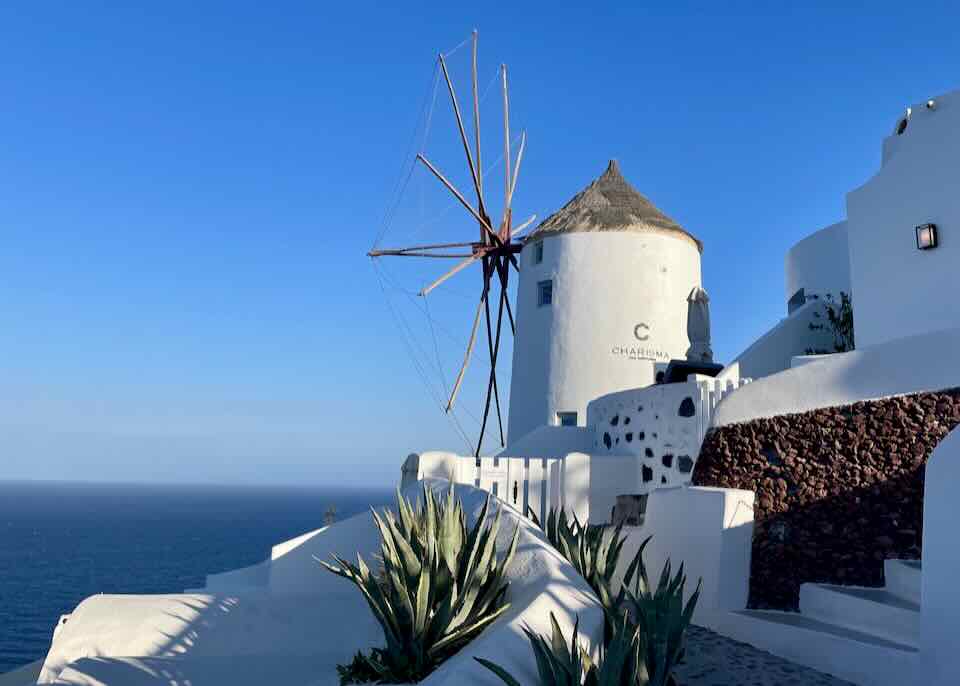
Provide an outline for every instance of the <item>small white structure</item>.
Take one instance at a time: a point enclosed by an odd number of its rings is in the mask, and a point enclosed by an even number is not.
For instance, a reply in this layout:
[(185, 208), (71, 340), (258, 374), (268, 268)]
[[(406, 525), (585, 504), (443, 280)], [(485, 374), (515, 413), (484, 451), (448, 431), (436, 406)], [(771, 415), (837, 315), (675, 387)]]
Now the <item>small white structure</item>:
[(796, 243), (788, 252), (785, 259), (785, 288), (788, 313), (791, 313), (813, 299), (833, 299), (839, 301), (841, 293), (851, 294), (850, 263), (847, 222), (842, 221), (822, 229)]
[[(960, 310), (936, 294), (954, 294), (960, 291), (960, 200), (957, 184), (957, 171), (960, 160), (960, 90), (909, 108), (884, 143), (882, 166), (873, 179), (847, 195), (851, 275), (857, 342), (860, 347), (907, 336), (960, 326)], [(936, 245), (928, 249), (919, 249), (916, 228), (928, 224), (935, 225)]]
[(701, 243), (654, 206), (625, 180), (613, 160), (603, 174), (531, 233), (521, 256), (508, 430), (511, 443), (542, 425), (585, 425), (587, 403), (598, 396), (615, 391), (652, 385), (657, 371), (672, 359), (683, 359), (690, 345), (687, 335), (687, 296), (701, 285)]

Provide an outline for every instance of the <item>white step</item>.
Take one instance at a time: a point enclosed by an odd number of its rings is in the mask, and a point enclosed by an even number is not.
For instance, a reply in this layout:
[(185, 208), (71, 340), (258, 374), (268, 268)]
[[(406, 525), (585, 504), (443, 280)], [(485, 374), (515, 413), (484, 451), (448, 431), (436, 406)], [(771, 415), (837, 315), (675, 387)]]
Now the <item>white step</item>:
[(916, 647), (919, 643), (920, 627), (920, 608), (919, 603), (904, 599), (884, 589), (809, 583), (804, 583), (800, 589), (800, 611), (803, 616), (829, 624), (864, 632), (902, 644)]
[(921, 604), (921, 560), (884, 560), (885, 589), (889, 592), (904, 599), (917, 604)]
[(32, 686), (36, 684), (38, 678), (43, 664), (43, 660), (39, 660), (35, 662), (21, 667), (10, 672), (0, 674), (0, 686)]
[(920, 654), (916, 647), (900, 643), (872, 634), (827, 623), (793, 612), (743, 610), (730, 613), (720, 621), (719, 631), (724, 634), (799, 664), (804, 665), (861, 686), (902, 686), (916, 683), (915, 679), (920, 667)]

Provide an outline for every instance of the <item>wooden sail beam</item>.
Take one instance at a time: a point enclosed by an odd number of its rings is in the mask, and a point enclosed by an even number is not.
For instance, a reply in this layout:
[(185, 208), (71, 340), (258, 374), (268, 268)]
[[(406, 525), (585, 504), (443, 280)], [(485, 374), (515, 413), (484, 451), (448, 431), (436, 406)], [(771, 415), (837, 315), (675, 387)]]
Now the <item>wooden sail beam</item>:
[(515, 237), (521, 232), (532, 224), (536, 219), (538, 215), (534, 214), (527, 220), (515, 228), (512, 229), (511, 234), (511, 238)]
[(482, 256), (474, 254), (465, 259), (446, 272), (440, 277), (430, 284), (419, 291), (419, 296), (425, 296), (437, 287), (457, 273), (468, 267), (477, 261)]
[(515, 167), (506, 201), (506, 206), (509, 211), (512, 206), (512, 198), (515, 191), (521, 163), (525, 146), (525, 132), (522, 131), (520, 145), (517, 156)]
[(457, 199), (480, 224), (483, 229), (485, 229), (496, 244), (501, 244), (500, 238), (490, 225), (489, 221), (476, 210), (470, 204), (460, 192), (444, 176), (441, 172), (420, 153), (416, 156), (441, 182)]
[[(502, 265), (502, 269), (498, 270), (501, 281), (501, 287), (503, 292), (506, 293), (508, 288), (509, 276), (509, 266), (505, 261)], [(509, 297), (505, 297), (505, 304), (512, 333), (515, 337), (516, 331), (515, 321), (509, 301)]]
[(504, 125), (504, 154), (505, 176), (505, 214), (509, 207), (509, 200), (511, 188), (511, 161), (510, 146), (509, 123), (509, 105), (507, 81), (507, 68), (505, 64), (501, 64), (503, 103)]
[(476, 252), (464, 253), (443, 253), (409, 250), (380, 250), (376, 251), (371, 251), (367, 256), (374, 257), (390, 256), (403, 257), (419, 257), (448, 259), (464, 258), (476, 256)]
[(373, 249), (366, 254), (371, 257), (378, 257), (384, 255), (395, 255), (415, 251), (438, 250), (465, 247), (477, 247), (479, 244), (475, 242), (459, 242), (455, 243), (433, 244), (411, 246), (402, 248)]
[[(439, 59), (444, 77), (446, 82), (453, 106), (461, 139), (478, 199), (478, 204), (482, 213), (483, 209), (483, 202), (478, 174), (471, 154), (470, 147), (466, 134), (458, 101), (456, 95), (453, 84), (450, 78), (444, 58), (441, 52)], [(483, 226), (484, 222), (478, 217), (478, 220)]]
[(479, 102), (478, 69), (478, 32), (475, 28), (473, 33), (472, 68), (472, 75), (474, 120), (475, 138), (476, 162), (476, 167), (479, 172), (477, 176), (478, 192), (479, 202), (482, 208), (483, 202), (482, 198), (483, 192), (483, 168), (481, 158), (480, 125)]
[[(488, 298), (485, 306), (486, 310), (486, 324), (488, 343), (488, 349), (490, 357), (490, 369), (485, 406), (477, 447), (476, 456), (479, 456), (487, 421), (488, 422), (491, 399), (494, 399), (500, 433), (501, 446), (504, 446), (504, 439), (498, 387), (496, 375), (496, 366), (498, 358), (504, 305), (507, 291), (501, 288), (495, 337), (492, 332), (490, 311)], [(500, 274), (500, 258), (495, 256), (493, 268)], [(492, 268), (490, 272), (492, 277)]]
[(445, 411), (449, 414), (455, 402), (463, 381), (472, 353), (476, 337), (489, 288), (489, 280), (486, 271), (486, 266), (484, 263), (484, 286), (477, 308), (473, 325), (462, 365), (458, 373), (449, 399)]

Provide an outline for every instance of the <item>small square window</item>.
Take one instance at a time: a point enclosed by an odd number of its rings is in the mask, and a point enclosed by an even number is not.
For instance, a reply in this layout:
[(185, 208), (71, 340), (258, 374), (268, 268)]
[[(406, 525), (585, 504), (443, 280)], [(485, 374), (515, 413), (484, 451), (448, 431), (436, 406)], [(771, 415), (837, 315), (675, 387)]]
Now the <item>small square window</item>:
[(538, 241), (534, 244), (533, 253), (533, 263), (538, 264), (542, 263), (543, 259), (543, 241)]
[(924, 224), (919, 226), (915, 227), (917, 248), (921, 250), (926, 250), (936, 248), (938, 244), (937, 227), (933, 224)]
[(559, 426), (577, 426), (577, 412), (557, 412), (557, 422)]
[(538, 282), (537, 288), (538, 294), (538, 306), (548, 306), (552, 304), (552, 293), (553, 289), (552, 285), (552, 281), (551, 280)]

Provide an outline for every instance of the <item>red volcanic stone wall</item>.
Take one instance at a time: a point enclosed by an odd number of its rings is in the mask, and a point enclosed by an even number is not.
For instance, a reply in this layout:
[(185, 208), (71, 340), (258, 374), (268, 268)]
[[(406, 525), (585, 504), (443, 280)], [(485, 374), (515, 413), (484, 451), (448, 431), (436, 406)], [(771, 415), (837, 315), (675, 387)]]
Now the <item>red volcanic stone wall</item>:
[(916, 394), (734, 424), (711, 430), (705, 438), (693, 475), (694, 485), (746, 489), (756, 492), (749, 607), (797, 610), (800, 583), (815, 582), (871, 586), (883, 585), (883, 559), (894, 558), (914, 559), (920, 557), (924, 466), (935, 446), (960, 422), (960, 387), (939, 392)]

